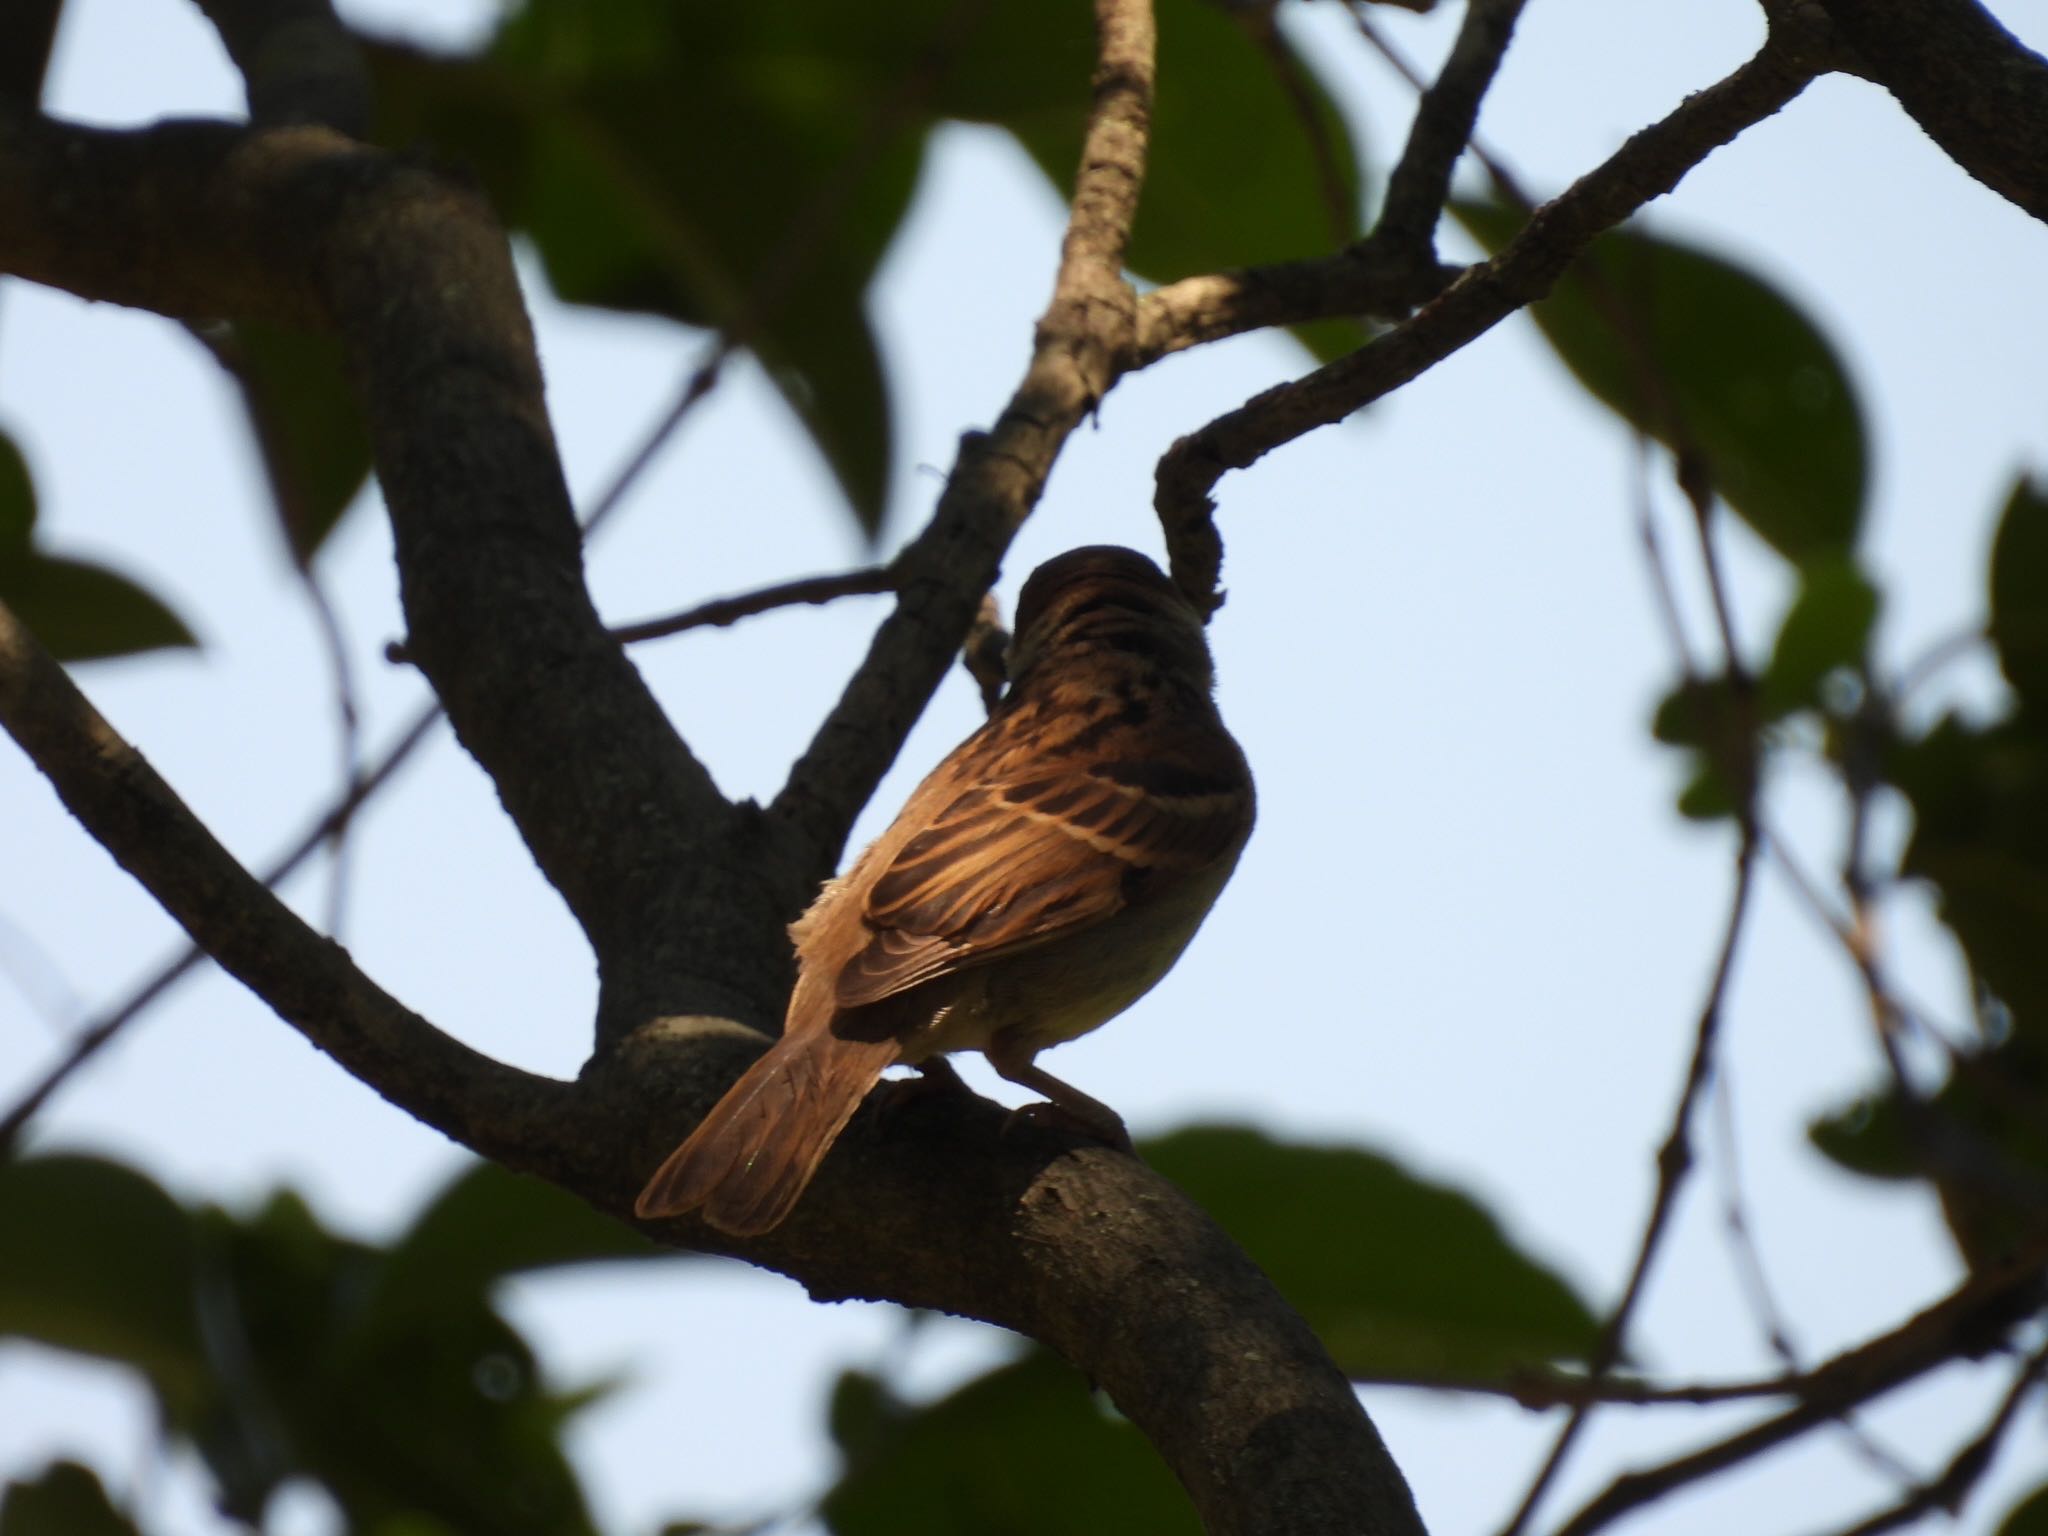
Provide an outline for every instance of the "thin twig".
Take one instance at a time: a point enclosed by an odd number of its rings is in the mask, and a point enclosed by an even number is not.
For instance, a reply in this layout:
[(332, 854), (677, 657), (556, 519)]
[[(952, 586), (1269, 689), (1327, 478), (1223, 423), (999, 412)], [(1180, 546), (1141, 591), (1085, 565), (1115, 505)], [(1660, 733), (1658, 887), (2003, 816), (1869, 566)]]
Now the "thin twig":
[[(345, 1068), (372, 1081), (394, 1103), (490, 1156), (517, 1156), (543, 1116), (560, 1115), (573, 1089), (494, 1061), (448, 1035), (382, 992), (338, 946), (315, 932), (218, 842), (129, 742), (119, 735), (6, 605), (0, 602), (0, 723), (52, 785), (69, 811), (216, 961)], [(325, 827), (307, 839), (317, 845)]]
[[(1724, 1004), (1754, 884), (1757, 838), (1746, 830), (1737, 850), (1735, 876), (1723, 939), (1698, 1024), (1692, 1056), (1669, 1130), (1657, 1156), (1657, 1186), (1625, 1291), (1607, 1320), (1588, 1363), (1590, 1380), (1599, 1383), (1622, 1357), (1629, 1326), (1693, 1158), (1691, 1128), (1699, 1097), (1711, 1076)], [(1525, 1529), (1589, 1416), (1595, 1400), (1589, 1398), (1576, 1404), (1517, 1510), (1503, 1530), (1503, 1536), (1513, 1536)]]
[[(362, 775), (360, 715), (354, 673), (342, 624), (309, 558), (295, 560), (300, 584), (326, 648), (334, 694), (341, 787), (340, 803), (353, 807), (361, 804), (357, 791)], [(346, 815), (336, 820), (328, 837), (329, 863), (328, 907), (325, 926), (328, 935), (340, 939), (345, 918), (349, 877), (349, 832), (352, 816)]]
[[(1423, 91), (1400, 159), (1390, 177), (1385, 199), (1372, 239), (1411, 249), (1424, 257), (1433, 253), (1435, 229), (1449, 195), (1454, 167), (1469, 143), (1482, 100), (1496, 76), (1525, 0), (1470, 0), (1461, 27), (1436, 81)], [(1367, 23), (1367, 37), (1379, 41)]]
[(1280, 445), (1336, 421), (1413, 380), (1549, 290), (1595, 237), (1672, 187), (1710, 152), (1793, 100), (1821, 68), (1793, 30), (1774, 28), (1761, 51), (1727, 78), (1693, 95), (1661, 121), (1634, 134), (1614, 155), (1539, 210), (1496, 257), (1471, 269), (1409, 319), (1365, 347), (1294, 381), (1272, 388), (1176, 442), (1157, 465), (1155, 503), (1183, 591), (1213, 592), (1213, 488), (1226, 472), (1246, 468)]
[[(165, 964), (120, 1003), (82, 1030), (62, 1057), (0, 1119), (0, 1156), (12, 1148), (32, 1117), (67, 1080), (206, 957), (195, 943)], [(438, 703), (424, 708), (375, 765), (362, 775), (259, 877), (266, 889), (274, 890), (352, 818), (361, 805), (385, 785), (423, 742), (443, 715)]]
[[(1713, 1160), (1721, 1186), (1724, 1231), (1741, 1288), (1767, 1344), (1789, 1374), (1798, 1375), (1805, 1371), (1783, 1310), (1777, 1300), (1764, 1266), (1761, 1252), (1748, 1218), (1740, 1177), (1740, 1159), (1734, 1117), (1732, 1080), (1725, 1070), (1717, 1077), (1714, 1092), (1715, 1123), (1721, 1154)], [(1912, 1482), (1913, 1470), (1847, 1413), (1838, 1426), (1854, 1452), (1879, 1474), (1905, 1486)]]
[[(1375, 0), (1353, 0), (1349, 8), (1356, 28), (1363, 39), (1418, 93), (1426, 91), (1430, 84), (1414, 65), (1379, 28), (1369, 13)], [(1502, 200), (1526, 215), (1533, 210), (1534, 203), (1502, 160), (1468, 129), (1463, 149), (1480, 164)]]
[(1989, 644), (1990, 635), (1983, 625), (1974, 625), (1946, 636), (1932, 643), (1902, 669), (1891, 690), (1895, 706), (1932, 679), (1937, 673), (1960, 658)]
[(871, 118), (860, 141), (794, 211), (743, 296), (693, 365), (669, 410), (583, 519), (586, 539), (611, 516), (623, 498), (625, 488), (635, 481), (701, 400), (712, 392), (733, 355), (751, 346), (819, 254), (830, 247), (831, 233), (865, 178), (898, 132), (923, 108), (991, 0), (958, 0), (926, 47)]
[(2013, 1326), (2040, 1307), (2044, 1286), (2042, 1267), (2048, 1260), (2048, 1237), (2037, 1237), (2006, 1263), (1974, 1275), (1948, 1296), (1893, 1330), (1839, 1356), (1815, 1372), (1797, 1404), (1784, 1412), (1659, 1466), (1622, 1474), (1560, 1527), (1555, 1536), (1589, 1536), (1625, 1515), (1674, 1491), (1796, 1438), (1947, 1363), (2000, 1347)]
[(0, 912), (0, 972), (53, 1035), (65, 1033), (83, 1011), (82, 1001), (53, 956), (26, 929)]
[(1940, 1477), (1915, 1488), (1896, 1504), (1841, 1532), (1839, 1536), (1877, 1536), (1909, 1524), (1938, 1509), (1952, 1516), (1959, 1515), (1970, 1493), (1992, 1463), (2000, 1443), (2029, 1393), (2038, 1385), (2048, 1367), (2048, 1344), (2044, 1344), (2023, 1362), (1994, 1415), (1979, 1434), (1958, 1451)]
[(902, 594), (837, 703), (814, 735), (770, 807), (774, 817), (795, 827), (813, 850), (813, 870), (821, 877), (835, 867), (851, 826), (958, 652), (1013, 536), (1031, 511), (1067, 438), (1137, 358), (1137, 300), (1122, 270), (1146, 165), (1156, 66), (1155, 17), (1147, 0), (1095, 0), (1097, 51), (1091, 107), (1051, 299), (1035, 330), (1030, 365), (991, 431), (967, 434), (932, 519), (895, 560)]
[(1598, 1380), (1582, 1374), (1551, 1370), (1525, 1370), (1494, 1378), (1437, 1377), (1424, 1375), (1368, 1374), (1353, 1377), (1360, 1387), (1391, 1388), (1501, 1398), (1533, 1411), (1593, 1403), (1633, 1406), (1708, 1406), (1778, 1397), (1799, 1397), (1821, 1376), (1811, 1371), (1789, 1372), (1775, 1376), (1727, 1382), (1659, 1383), (1634, 1376), (1611, 1376)]
[(749, 593), (711, 600), (669, 616), (614, 628), (610, 633), (623, 644), (633, 644), (674, 635), (694, 628), (727, 626), (745, 618), (786, 606), (824, 604), (845, 596), (882, 594), (895, 590), (895, 578), (892, 566), (880, 565), (842, 573), (794, 579)]
[(1633, 437), (1635, 449), (1632, 462), (1636, 531), (1668, 641), (1684, 682), (1697, 683), (1700, 675), (1685, 629), (1676, 591), (1657, 525), (1649, 470), (1650, 454), (1648, 434), (1638, 430)]
[[(233, 326), (215, 322), (188, 322), (184, 328), (237, 384), (255, 438), (276, 514), (275, 523), (327, 660), (334, 697), (339, 779), (345, 800), (361, 775), (360, 709), (347, 638), (341, 619), (315, 569), (313, 531), (328, 510), (314, 506), (271, 392), (260, 386), (245, 337)], [(345, 909), (348, 880), (348, 823), (345, 817), (330, 829), (327, 932), (339, 938)], [(214, 5), (210, 14), (234, 47), (261, 50), (269, 19), (240, 1)], [(320, 30), (334, 23), (331, 12), (318, 5)]]

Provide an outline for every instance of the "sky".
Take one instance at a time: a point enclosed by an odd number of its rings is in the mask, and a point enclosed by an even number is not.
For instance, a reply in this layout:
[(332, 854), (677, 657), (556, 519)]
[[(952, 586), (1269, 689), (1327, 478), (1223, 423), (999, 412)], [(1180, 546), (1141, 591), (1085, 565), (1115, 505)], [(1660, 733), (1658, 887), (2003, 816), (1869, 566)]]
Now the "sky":
[[(1218, 1119), (1385, 1151), (1483, 1198), (1519, 1240), (1606, 1306), (1632, 1257), (1727, 904), (1733, 836), (1675, 817), (1679, 764), (1647, 740), (1648, 712), (1676, 676), (1633, 532), (1639, 472), (1629, 435), (1570, 386), (1526, 319), (1509, 322), (1362, 417), (1292, 445), (1218, 487), (1230, 601), (1212, 628), (1223, 710), (1259, 775), (1260, 829), (1201, 939), (1155, 994), (1050, 1064), (1147, 1134)], [(1832, 78), (1693, 172), (1653, 222), (1768, 273), (1829, 332), (1859, 384), (1875, 447), (1868, 555), (1887, 594), (1882, 655), (1896, 666), (1980, 617), (1992, 514), (2017, 468), (2047, 469), (2048, 231), (1957, 171), (1877, 89)], [(11, 283), (0, 287), (0, 420), (25, 445), (42, 497), (42, 546), (138, 574), (198, 625), (205, 650), (80, 669), (93, 699), (248, 864), (265, 864), (337, 786), (334, 699), (317, 633), (262, 509), (256, 463), (218, 369), (168, 322)], [(1639, 1317), (1643, 1362), (1677, 1378), (1765, 1374), (1774, 1364), (1730, 1261), (1721, 1204), (1731, 1166), (1791, 1334), (1811, 1360), (1888, 1326), (1955, 1283), (1958, 1267), (1929, 1200), (1848, 1179), (1804, 1146), (1805, 1123), (1874, 1079), (1879, 1066), (1854, 976), (1775, 873), (1768, 877), (1733, 981), (1726, 1031), (1728, 1097)], [(811, 1304), (794, 1284), (735, 1264), (676, 1262), (518, 1283), (505, 1300), (561, 1383), (625, 1371), (631, 1384), (582, 1419), (572, 1445), (606, 1530), (790, 1508), (831, 1478), (823, 1389), (847, 1365), (881, 1370), (908, 1393), (937, 1393), (1008, 1347), (994, 1330), (950, 1321), (912, 1331), (893, 1307)], [(192, 979), (44, 1112), (34, 1143), (135, 1159), (184, 1196), (247, 1204), (289, 1182), (343, 1231), (388, 1236), (462, 1157), (349, 1078), (228, 980)], [(580, 936), (510, 831), (488, 783), (443, 733), (357, 826), (343, 939), (382, 986), (477, 1047), (535, 1070), (572, 1074), (587, 1044), (595, 978)], [(927, 516), (959, 432), (992, 419), (1019, 374), (1052, 274), (1063, 209), (1020, 152), (992, 130), (945, 131), (871, 301), (898, 384), (893, 545)], [(617, 622), (868, 558), (820, 465), (759, 373), (738, 367), (695, 415), (590, 552), (599, 608)], [(1555, 190), (1754, 49), (1757, 10), (1736, 1), (1534, 0), (1479, 127), (1534, 190)], [(63, 1035), (176, 951), (176, 933), (6, 746), (0, 758), (0, 1102), (55, 1054)], [(882, 600), (858, 599), (659, 642), (635, 653), (667, 710), (728, 793), (769, 796), (864, 648)], [(1150, 512), (1151, 467), (1171, 439), (1307, 365), (1290, 344), (1254, 336), (1180, 355), (1123, 384), (1069, 447), (1005, 568), (1005, 598), (1040, 559), (1084, 541), (1160, 548)], [(150, 1454), (146, 1401), (114, 1372), (18, 1345), (0, 1347), (0, 1477), (80, 1454), (121, 1487), (149, 1486), (157, 1531), (217, 1532), (194, 1469)], [(563, 310), (524, 264), (569, 481), (586, 504), (665, 409), (696, 348), (680, 328)], [(51, 109), (90, 122), (240, 112), (239, 84), (194, 6), (71, 0), (51, 79)], [(1556, 1427), (1517, 1408), (1372, 1389), (1364, 1397), (1437, 1533), (1490, 1531), (1511, 1509)], [(1823, 1435), (1657, 1507), (1658, 1533), (1824, 1530), (1897, 1496), (1839, 1434)], [(355, 509), (319, 562), (347, 629), (373, 751), (425, 698), (418, 676), (381, 658), (402, 630), (382, 509)], [(1556, 1519), (1616, 1473), (1723, 1433), (1740, 1414), (1673, 1408), (1599, 1416), (1548, 1507)], [(1885, 1402), (1866, 1422), (1907, 1463), (1929, 1471), (1986, 1415), (2003, 1382), (1953, 1371)], [(1400, 143), (1410, 97), (1326, 6), (1288, 12), (1364, 125), (1367, 157), (1383, 170)], [(1894, 974), (1938, 1016), (1961, 1020), (1969, 1004), (1956, 956), (1911, 892), (1887, 913)], [(856, 835), (870, 836), (979, 713), (971, 683), (956, 673), (919, 726)], [(1792, 766), (1772, 787), (1784, 831), (1814, 869), (1830, 868), (1841, 832), (1824, 777)], [(1740, 634), (1766, 645), (1791, 591), (1780, 566), (1734, 528), (1725, 541)], [(2048, 1467), (2040, 1416), (2020, 1425), (1962, 1527), (1977, 1532)], [(482, 24), (482, 3), (343, 4), (360, 22), (455, 40)], [(1964, 662), (1925, 701), (1995, 707), (1989, 667)], [(1422, 60), (1441, 56), (1457, 16), (1382, 21)], [(309, 1496), (281, 1514), (285, 1536), (326, 1532), (332, 1515)], [(1682, 566), (1680, 600), (1700, 648), (1711, 633), (1696, 573)], [(287, 894), (317, 920), (329, 893), (317, 867)], [(2048, 24), (2010, 0), (1993, 8), (2039, 48)], [(1654, 471), (1650, 493), (1676, 548), (1681, 509)], [(969, 1081), (1009, 1103), (1021, 1095), (969, 1061)]]

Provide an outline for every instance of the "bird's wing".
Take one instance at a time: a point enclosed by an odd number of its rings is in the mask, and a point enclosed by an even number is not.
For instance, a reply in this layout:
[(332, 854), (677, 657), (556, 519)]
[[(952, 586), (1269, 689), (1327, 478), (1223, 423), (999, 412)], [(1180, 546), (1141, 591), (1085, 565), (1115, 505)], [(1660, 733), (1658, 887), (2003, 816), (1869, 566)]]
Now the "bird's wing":
[(993, 773), (970, 782), (898, 851), (867, 891), (863, 919), (872, 937), (839, 971), (835, 1001), (842, 1010), (873, 1003), (933, 978), (1041, 944), (1057, 934), (1102, 920), (1179, 876), (1196, 873), (1227, 853), (1247, 829), (1248, 778), (1213, 768), (1197, 769), (1172, 753), (1135, 763), (1095, 762), (1038, 764), (1009, 775)]

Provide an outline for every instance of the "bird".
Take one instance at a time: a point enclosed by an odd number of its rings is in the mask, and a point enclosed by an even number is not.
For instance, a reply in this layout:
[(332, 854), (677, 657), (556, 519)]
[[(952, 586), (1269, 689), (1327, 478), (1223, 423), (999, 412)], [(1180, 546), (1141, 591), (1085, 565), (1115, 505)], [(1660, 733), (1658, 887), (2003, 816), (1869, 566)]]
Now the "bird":
[(943, 1053), (980, 1049), (999, 1075), (1046, 1097), (1034, 1110), (1126, 1151), (1131, 1140), (1114, 1110), (1035, 1065), (1039, 1052), (1096, 1028), (1146, 994), (1174, 965), (1224, 887), (1252, 830), (1256, 803), (1249, 765), (1214, 705), (1214, 670), (1200, 614), (1147, 556), (1117, 545), (1074, 548), (1040, 565), (1021, 589), (1007, 662), (1008, 685), (988, 718), (924, 778), (886, 831), (790, 925), (798, 972), (780, 1039), (744, 1073), (648, 1180), (634, 1207), (643, 1220), (698, 1212), (711, 1226), (740, 1237), (770, 1232), (789, 1215), (836, 1138), (888, 1067), (904, 1064), (948, 1076)]

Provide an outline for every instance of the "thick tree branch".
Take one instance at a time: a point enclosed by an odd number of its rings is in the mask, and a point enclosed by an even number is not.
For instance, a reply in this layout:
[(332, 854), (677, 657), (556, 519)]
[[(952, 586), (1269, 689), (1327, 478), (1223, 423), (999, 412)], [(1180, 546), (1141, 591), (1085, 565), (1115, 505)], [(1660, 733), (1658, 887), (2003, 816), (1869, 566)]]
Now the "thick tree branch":
[(251, 120), (259, 125), (320, 124), (357, 138), (367, 132), (371, 114), (371, 84), (368, 66), (354, 36), (335, 15), (330, 0), (194, 0), (215, 26), (246, 85)]
[[(114, 1007), (79, 1032), (59, 1060), (0, 1117), (0, 1155), (5, 1155), (52, 1094), (207, 956), (196, 942)], [(275, 891), (318, 848), (346, 826), (363, 803), (381, 790), (407, 761), (443, 716), (437, 705), (424, 709), (369, 770), (359, 775), (327, 810), (317, 815), (307, 829), (260, 877), (264, 888)]]
[(494, 1153), (520, 1151), (567, 1090), (481, 1056), (405, 1009), (363, 976), (342, 949), (307, 926), (213, 838), (135, 749), (111, 728), (4, 604), (0, 604), (0, 720), (89, 833), (160, 902), (201, 947), (316, 1044), (401, 1108), (471, 1145)]
[[(1191, 1202), (1132, 1158), (1023, 1125), (988, 1101), (963, 1093), (894, 1112), (885, 1137), (874, 1134), (881, 1111), (864, 1112), (791, 1222), (747, 1246), (695, 1224), (668, 1224), (663, 1235), (772, 1266), (804, 1282), (819, 1298), (885, 1297), (989, 1320), (1034, 1335), (1073, 1360), (1112, 1395), (1181, 1476), (1211, 1532), (1382, 1533), (1416, 1536), (1420, 1529), (1399, 1474), (1328, 1354), (1257, 1269)], [(550, 1179), (620, 1216), (672, 1136), (654, 1104), (686, 1097), (705, 1108), (760, 1038), (720, 1020), (687, 1021), (641, 1032), (573, 1086), (533, 1077), (474, 1053), (398, 1005), (236, 863), (5, 609), (0, 607), (0, 718), (77, 817), (211, 954), (311, 1040), (402, 1108), (495, 1159)], [(666, 1038), (680, 1028), (693, 1033), (691, 1051)]]
[(15, 0), (0, 8), (0, 97), (26, 107), (34, 107), (40, 98), (63, 0)]
[(584, 584), (581, 542), (549, 427), (533, 343), (504, 236), (480, 199), (442, 173), (308, 127), (250, 131), (223, 124), (170, 124), (127, 134), (64, 126), (0, 107), (0, 268), (79, 293), (189, 318), (231, 314), (334, 327), (348, 344), (364, 397), (395, 536), (412, 653), (435, 686), (464, 745), (486, 769), (537, 861), (589, 935), (603, 978), (600, 1034), (616, 1034), (655, 1014), (697, 1011), (761, 1020), (779, 1013), (789, 963), (780, 926), (802, 904), (804, 885), (757, 815), (730, 807), (683, 745), (597, 615)]
[[(113, 136), (0, 117), (0, 269), (178, 315), (249, 314), (334, 326), (348, 341), (362, 382), (399, 549), (412, 651), (600, 952), (613, 1013), (634, 1020), (687, 997), (701, 1014), (768, 1016), (786, 986), (778, 927), (806, 880), (830, 870), (849, 825), (951, 656), (1066, 436), (1113, 381), (1131, 349), (1134, 304), (1120, 268), (1142, 164), (1151, 77), (1151, 15), (1139, 0), (1099, 0), (1103, 63), (1061, 271), (1027, 377), (991, 435), (970, 441), (932, 527), (899, 562), (904, 597), (769, 821), (729, 812), (665, 724), (592, 610), (504, 240), (475, 199), (441, 175), (308, 128), (243, 132), (208, 124)], [(1211, 1531), (1417, 1532), (1407, 1491), (1340, 1372), (1263, 1276), (1197, 1209), (1131, 1158), (1009, 1122), (997, 1106), (963, 1095), (875, 1127), (884, 1105), (860, 1115), (793, 1220), (743, 1250), (704, 1228), (678, 1223), (664, 1235), (782, 1269), (822, 1296), (882, 1296), (988, 1319), (1044, 1339), (1109, 1391), (1179, 1473)], [(402, 1010), (243, 873), (17, 629), (0, 661), (5, 718), (86, 823), (226, 966), (374, 1088), (482, 1151), (621, 1214), (687, 1114), (705, 1109), (761, 1041), (723, 1018), (672, 1019), (632, 1034), (572, 1086), (531, 1079), (478, 1057)], [(726, 936), (766, 932), (777, 941), (770, 967)]]
[(2024, 46), (1976, 0), (1822, 0), (1862, 71), (1883, 84), (1922, 128), (1965, 171), (2036, 218), (2048, 221), (2048, 61)]
[(1491, 260), (1469, 269), (1411, 319), (1358, 351), (1300, 379), (1275, 387), (1175, 443), (1158, 465), (1155, 503), (1167, 536), (1177, 581), (1199, 601), (1214, 603), (1221, 550), (1210, 519), (1215, 506), (1210, 494), (1223, 473), (1249, 466), (1275, 447), (1336, 421), (1420, 375), (1550, 289), (1591, 240), (1670, 188), (1713, 150), (1786, 105), (1825, 65), (1810, 27), (1790, 22), (1775, 29), (1760, 52), (1728, 78), (1690, 97), (1663, 120), (1634, 134), (1609, 160), (1537, 211), (1515, 240)]
[(1333, 256), (1192, 276), (1166, 285), (1141, 297), (1138, 308), (1138, 334), (1129, 365), (1137, 369), (1186, 348), (1256, 330), (1336, 317), (1362, 316), (1397, 320), (1445, 290), (1463, 269), (1430, 259), (1417, 262), (1411, 254), (1370, 239)]
[(810, 876), (820, 880), (835, 869), (849, 830), (954, 658), (1015, 532), (1032, 510), (1068, 436), (1129, 365), (1134, 346), (1136, 300), (1121, 270), (1143, 177), (1154, 79), (1154, 26), (1149, 0), (1095, 0), (1099, 59), (1093, 81), (1094, 98), (1052, 298), (1039, 324), (1027, 373), (991, 431), (966, 435), (931, 522), (896, 559), (900, 601), (878, 631), (866, 658), (773, 801), (771, 816), (798, 831), (807, 847)]

